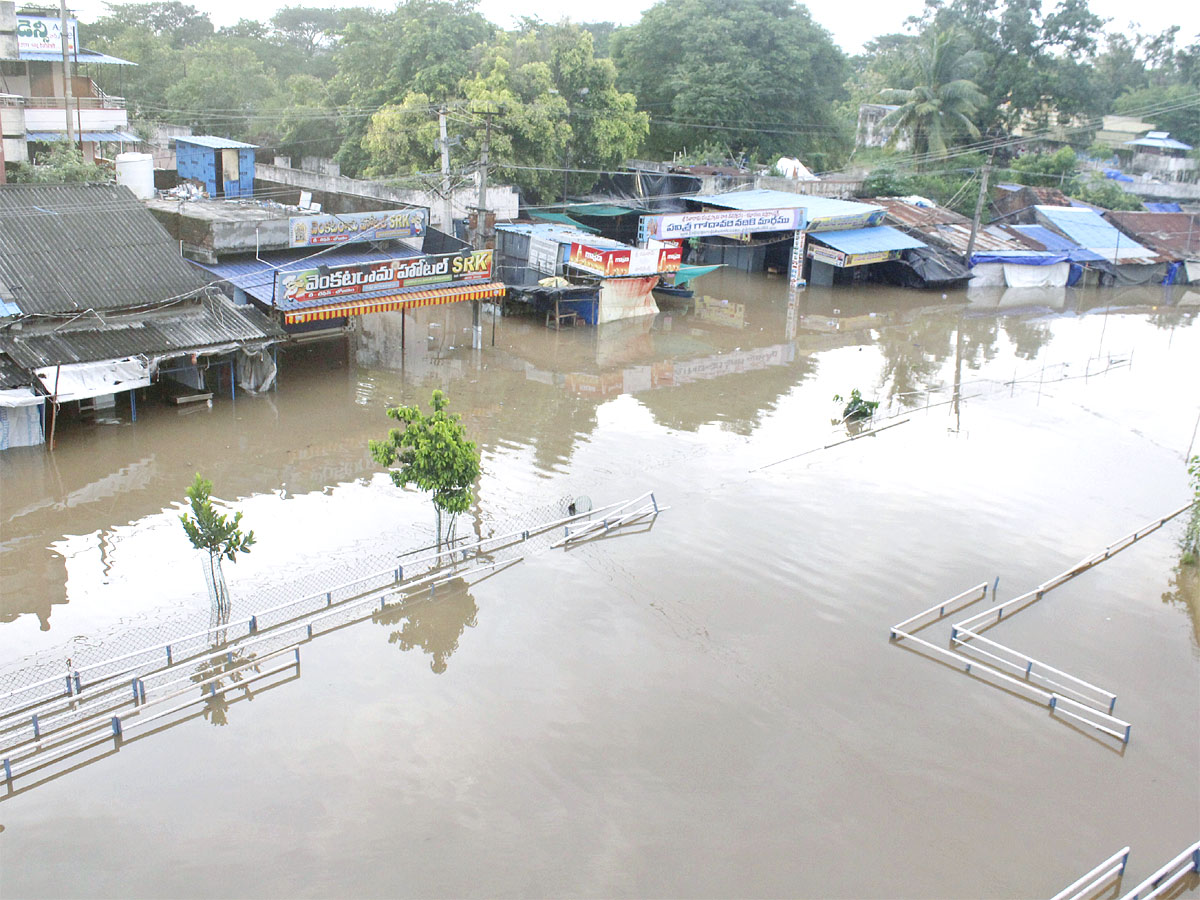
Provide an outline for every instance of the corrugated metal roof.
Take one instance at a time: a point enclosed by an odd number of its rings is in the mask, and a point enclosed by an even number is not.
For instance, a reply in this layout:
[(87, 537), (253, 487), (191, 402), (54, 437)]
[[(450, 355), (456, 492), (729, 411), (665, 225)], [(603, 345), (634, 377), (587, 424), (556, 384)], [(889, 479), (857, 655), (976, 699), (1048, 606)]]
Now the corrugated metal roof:
[[(361, 249), (353, 249), (345, 246), (317, 255), (307, 251), (268, 253), (257, 259), (230, 260), (216, 264), (206, 264), (192, 261), (192, 264), (239, 288), (258, 301), (271, 306), (273, 291), (278, 277), (292, 272), (309, 270), (321, 266), (337, 266), (376, 262), (420, 256), (418, 252), (402, 247), (385, 251), (356, 245)], [(355, 295), (359, 300), (398, 292), (393, 290)], [(297, 304), (279, 303), (279, 309), (295, 309)]]
[(33, 376), (22, 369), (6, 356), (0, 353), (0, 390), (6, 390), (34, 385), (38, 382)]
[[(956, 223), (930, 226), (916, 230), (933, 242), (947, 247), (965, 256), (970, 239), (971, 223), (961, 224)], [(1018, 250), (1027, 249), (1024, 245), (1000, 235), (990, 232), (984, 227), (977, 232), (973, 252)]]
[(1142, 212), (1110, 211), (1105, 214), (1105, 218), (1112, 222), (1122, 231), (1164, 256), (1173, 259), (1200, 259), (1200, 215), (1180, 212)]
[(186, 143), (201, 146), (212, 149), (257, 149), (258, 145), (251, 144), (222, 137), (203, 135), (188, 135), (175, 138), (176, 143)]
[(44, 366), (124, 358), (131, 356), (172, 356), (194, 352), (214, 352), (234, 346), (264, 344), (281, 339), (285, 334), (260, 312), (250, 307), (236, 307), (225, 297), (208, 297), (147, 313), (130, 313), (101, 317), (97, 315), (81, 316), (64, 324), (42, 321), (23, 324), (20, 330), (11, 327), (0, 329), (0, 350), (21, 368), (32, 369)]
[(847, 254), (857, 254), (927, 247), (925, 243), (898, 230), (889, 226), (877, 226), (866, 228), (823, 232), (812, 235), (812, 239), (816, 240)]
[(48, 314), (149, 305), (206, 289), (203, 278), (179, 255), (178, 245), (126, 187), (108, 184), (18, 184), (0, 186), (0, 281), (23, 312)]
[(1124, 263), (1151, 263), (1159, 261), (1157, 254), (1123, 234), (1093, 210), (1085, 208), (1073, 207), (1043, 206), (1035, 206), (1036, 213), (1053, 227), (1080, 246), (1097, 254), (1104, 259), (1115, 264)]
[[(142, 138), (135, 134), (118, 130), (103, 132), (82, 132), (76, 134), (76, 140), (88, 142), (143, 142)], [(66, 140), (66, 135), (65, 131), (39, 132), (26, 132), (26, 139), (30, 141), (53, 142)]]
[(1163, 149), (1173, 149), (1185, 151), (1191, 150), (1193, 146), (1169, 137), (1169, 132), (1150, 132), (1144, 137), (1125, 142), (1124, 146), (1145, 147)]
[(692, 196), (685, 199), (708, 205), (744, 211), (751, 210), (785, 208), (806, 208), (808, 221), (819, 218), (863, 214), (879, 207), (870, 204), (764, 189)]
[[(80, 48), (75, 55), (75, 61), (79, 63), (106, 64), (135, 66), (139, 64), (95, 51)], [(20, 61), (44, 61), (62, 63), (62, 55), (60, 51), (43, 51), (21, 50), (19, 54)]]
[(950, 209), (933, 204), (920, 206), (898, 197), (866, 198), (864, 202), (883, 207), (887, 212), (887, 218), (894, 224), (902, 226), (922, 228), (926, 226), (946, 224), (970, 224), (970, 219)]

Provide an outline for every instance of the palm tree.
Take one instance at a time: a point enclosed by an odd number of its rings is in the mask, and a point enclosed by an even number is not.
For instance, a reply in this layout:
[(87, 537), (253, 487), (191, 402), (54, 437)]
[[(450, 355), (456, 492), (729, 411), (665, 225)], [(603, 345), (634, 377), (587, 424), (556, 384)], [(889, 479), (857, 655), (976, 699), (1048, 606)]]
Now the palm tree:
[(944, 154), (957, 134), (964, 133), (975, 139), (980, 133), (973, 120), (987, 98), (973, 80), (963, 77), (980, 59), (980, 54), (964, 47), (970, 40), (959, 31), (930, 32), (919, 45), (914, 63), (917, 72), (916, 85), (910, 89), (884, 89), (879, 96), (885, 102), (899, 105), (881, 121), (883, 126), (896, 126), (887, 144), (892, 148), (903, 132), (911, 135), (913, 152), (919, 157)]

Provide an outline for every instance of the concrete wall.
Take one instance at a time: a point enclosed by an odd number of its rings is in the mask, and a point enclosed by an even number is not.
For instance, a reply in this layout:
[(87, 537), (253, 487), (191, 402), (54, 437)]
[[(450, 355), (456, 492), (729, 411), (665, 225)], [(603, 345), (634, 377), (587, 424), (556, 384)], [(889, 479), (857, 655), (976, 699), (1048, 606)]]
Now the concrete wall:
[[(415, 206), (430, 209), (430, 225), (449, 233), (453, 232), (452, 224), (444, 222), (443, 200), (432, 191), (395, 188), (382, 182), (362, 180), (264, 164), (260, 162), (255, 175), (265, 188), (274, 189), (283, 186), (295, 188), (297, 199), (301, 190), (312, 191), (314, 201), (322, 204), (323, 211), (334, 213), (369, 211), (395, 206)], [(486, 202), (488, 209), (501, 221), (516, 220), (519, 210), (519, 197), (515, 187), (498, 185), (488, 187)], [(453, 218), (467, 218), (470, 210), (478, 202), (478, 189), (468, 186), (455, 191), (452, 197)], [(282, 201), (295, 202), (295, 198), (277, 197)]]
[(0, 0), (0, 59), (15, 59), (19, 57), (16, 31), (17, 25), (15, 11), (15, 3), (11, 0)]

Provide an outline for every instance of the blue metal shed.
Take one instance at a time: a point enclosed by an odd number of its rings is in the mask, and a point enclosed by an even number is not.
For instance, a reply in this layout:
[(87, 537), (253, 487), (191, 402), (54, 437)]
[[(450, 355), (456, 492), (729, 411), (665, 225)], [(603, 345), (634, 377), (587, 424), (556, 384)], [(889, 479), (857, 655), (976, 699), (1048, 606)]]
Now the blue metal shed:
[(195, 179), (201, 183), (210, 196), (232, 198), (253, 196), (256, 145), (219, 137), (198, 135), (190, 135), (176, 138), (177, 171), (180, 179)]

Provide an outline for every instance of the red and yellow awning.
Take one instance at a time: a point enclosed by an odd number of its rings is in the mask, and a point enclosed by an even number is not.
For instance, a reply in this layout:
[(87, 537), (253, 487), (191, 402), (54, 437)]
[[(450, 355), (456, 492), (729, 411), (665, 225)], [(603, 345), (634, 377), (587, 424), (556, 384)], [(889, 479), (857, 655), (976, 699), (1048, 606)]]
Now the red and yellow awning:
[(504, 295), (506, 286), (498, 281), (480, 284), (464, 284), (360, 300), (334, 303), (329, 305), (292, 310), (285, 313), (285, 324), (298, 324), (366, 314), (439, 305), (463, 301), (491, 298)]

